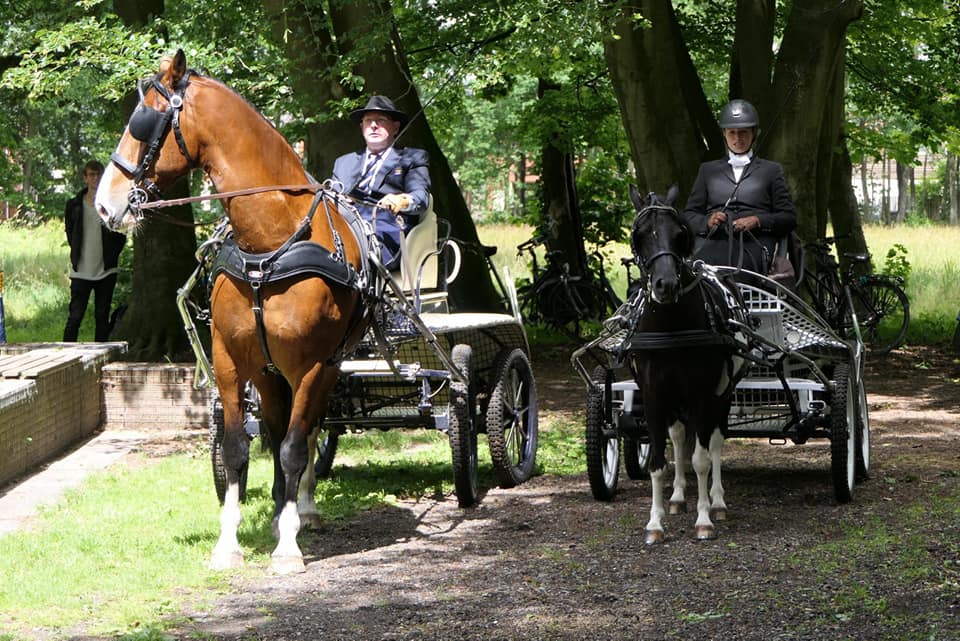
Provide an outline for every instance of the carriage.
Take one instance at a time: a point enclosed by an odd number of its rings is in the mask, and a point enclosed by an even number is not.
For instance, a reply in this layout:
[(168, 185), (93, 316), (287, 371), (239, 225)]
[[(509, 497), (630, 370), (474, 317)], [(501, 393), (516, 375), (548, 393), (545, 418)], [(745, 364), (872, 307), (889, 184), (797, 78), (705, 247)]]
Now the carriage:
[[(745, 311), (742, 317), (726, 319), (739, 335), (733, 353), (746, 363), (733, 389), (726, 426), (726, 438), (766, 438), (772, 443), (804, 443), (813, 438), (829, 438), (831, 457), (830, 467), (835, 498), (842, 504), (851, 500), (855, 483), (868, 478), (870, 450), (868, 409), (862, 376), (864, 349), (858, 332), (851, 338), (842, 338), (807, 303), (779, 281), (755, 273), (728, 267), (713, 267), (696, 260), (692, 267), (702, 279), (721, 280), (736, 277), (737, 304)], [(573, 365), (587, 386), (586, 434), (588, 474), (592, 493), (599, 500), (610, 500), (616, 492), (621, 457), (628, 477), (636, 480), (648, 476), (650, 441), (638, 386), (625, 366), (624, 358), (638, 343), (625, 319), (636, 312), (636, 297), (609, 318), (598, 336), (572, 354)]]
[[(500, 288), (502, 313), (451, 312), (446, 288), (460, 274), (461, 245), (450, 237), (448, 222), (437, 217), (431, 205), (405, 239), (404, 258), (398, 271), (389, 273), (375, 256), (370, 255), (372, 322), (362, 341), (341, 361), (339, 377), (331, 392), (326, 417), (322, 419), (312, 471), (317, 478), (329, 477), (341, 435), (368, 429), (417, 428), (435, 429), (447, 434), (451, 448), (455, 492), (461, 508), (473, 505), (478, 499), (478, 433), (486, 433), (494, 473), (500, 487), (511, 488), (525, 481), (533, 474), (538, 438), (537, 396), (526, 335), (519, 315), (516, 293), (509, 275), (492, 279)], [(196, 323), (208, 320), (209, 313), (194, 301), (208, 298), (199, 290), (208, 287), (229, 228), (225, 218), (197, 251), (198, 267), (178, 293), (177, 304), (196, 357), (195, 388), (212, 386), (213, 369), (200, 340)], [(222, 449), (224, 422), (221, 402), (214, 386), (211, 392), (209, 441), (216, 492), (222, 503), (227, 488)], [(244, 399), (245, 429), (251, 438), (259, 435), (260, 411), (258, 390), (248, 382)], [(480, 247), (491, 270), (494, 247)], [(246, 478), (241, 479), (240, 493), (245, 494)]]

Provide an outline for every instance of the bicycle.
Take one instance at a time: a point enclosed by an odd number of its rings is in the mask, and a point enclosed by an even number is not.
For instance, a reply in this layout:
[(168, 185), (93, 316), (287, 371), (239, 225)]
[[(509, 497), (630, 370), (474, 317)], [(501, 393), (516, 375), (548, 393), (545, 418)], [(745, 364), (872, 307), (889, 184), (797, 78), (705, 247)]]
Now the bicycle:
[[(571, 275), (569, 263), (562, 259), (563, 252), (556, 249), (546, 253), (546, 266), (542, 269), (535, 249), (545, 241), (541, 236), (535, 236), (517, 246), (517, 258), (526, 253), (530, 254), (531, 278), (519, 285), (517, 289), (521, 312), (524, 318), (533, 323), (542, 323), (576, 339), (581, 338), (581, 321), (593, 319), (603, 320), (607, 306), (604, 290), (589, 276)], [(606, 287), (613, 291), (607, 281)]]
[(870, 264), (870, 254), (843, 253), (843, 257), (847, 259), (847, 267), (842, 273), (831, 249), (837, 238), (825, 238), (804, 246), (813, 257), (815, 270), (806, 270), (799, 286), (801, 293), (805, 291), (815, 310), (835, 329), (844, 336), (852, 336), (858, 327), (862, 342), (871, 353), (880, 355), (888, 353), (903, 342), (910, 320), (909, 299), (902, 287), (903, 278), (877, 274), (857, 275), (858, 266)]

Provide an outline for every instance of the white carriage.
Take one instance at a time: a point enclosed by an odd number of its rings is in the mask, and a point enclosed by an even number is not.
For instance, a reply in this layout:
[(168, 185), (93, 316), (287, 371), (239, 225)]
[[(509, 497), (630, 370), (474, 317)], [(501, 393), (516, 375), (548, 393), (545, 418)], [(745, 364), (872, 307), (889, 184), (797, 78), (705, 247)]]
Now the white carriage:
[[(842, 339), (808, 304), (778, 282), (748, 271), (748, 277), (737, 284), (746, 314), (743, 320), (729, 320), (739, 331), (740, 343), (735, 355), (748, 362), (740, 379), (735, 384), (725, 437), (765, 438), (773, 442), (802, 444), (813, 438), (828, 438), (831, 446), (831, 472), (835, 498), (842, 503), (851, 501), (855, 483), (867, 479), (870, 461), (869, 421), (866, 394), (862, 378), (864, 349), (857, 330), (852, 338)], [(645, 478), (648, 472), (649, 441), (638, 387), (623, 363), (622, 356), (630, 347), (631, 333), (616, 320), (629, 312), (630, 301), (605, 324), (599, 336), (575, 352), (571, 361), (587, 385), (587, 461), (591, 490), (597, 499), (609, 500), (616, 492), (620, 458), (629, 478)], [(700, 264), (695, 267), (714, 277), (730, 276), (734, 269)], [(757, 284), (744, 284), (745, 279)]]

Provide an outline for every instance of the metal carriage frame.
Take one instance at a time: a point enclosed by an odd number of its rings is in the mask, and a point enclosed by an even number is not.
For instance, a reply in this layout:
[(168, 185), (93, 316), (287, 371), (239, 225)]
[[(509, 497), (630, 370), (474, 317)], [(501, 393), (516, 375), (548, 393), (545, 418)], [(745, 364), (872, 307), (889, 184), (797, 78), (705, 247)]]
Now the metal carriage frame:
[[(842, 504), (851, 501), (855, 484), (868, 478), (870, 461), (869, 416), (862, 376), (864, 349), (856, 319), (854, 337), (842, 339), (807, 303), (780, 283), (759, 274), (741, 270), (748, 278), (738, 279), (737, 288), (746, 312), (745, 318), (727, 320), (741, 337), (734, 355), (745, 360), (746, 366), (733, 391), (725, 437), (766, 438), (772, 443), (804, 443), (813, 438), (828, 438), (831, 445), (831, 474), (835, 498)], [(628, 301), (605, 325), (598, 337), (575, 352), (571, 361), (587, 387), (586, 443), (588, 476), (594, 497), (607, 501), (615, 495), (621, 457), (629, 479), (645, 478), (648, 474), (649, 441), (639, 389), (622, 359), (628, 346), (629, 330), (618, 320), (628, 315), (636, 301)], [(709, 266), (699, 262), (693, 266), (704, 278), (719, 279), (735, 275), (738, 269)]]
[[(516, 291), (509, 275), (494, 280), (502, 289), (503, 313), (455, 313), (448, 310), (445, 288), (459, 270), (460, 248), (447, 232), (439, 239), (432, 205), (414, 231), (421, 232), (415, 241), (412, 231), (407, 248), (413, 255), (405, 259), (401, 272), (390, 273), (372, 250), (368, 257), (369, 277), (361, 295), (370, 309), (370, 327), (360, 345), (342, 360), (340, 376), (330, 396), (327, 415), (320, 428), (313, 474), (322, 478), (329, 476), (341, 434), (369, 429), (416, 428), (435, 429), (447, 435), (451, 448), (455, 492), (461, 508), (473, 505), (479, 498), (477, 434), (486, 433), (495, 476), (500, 487), (512, 487), (529, 479), (534, 470), (538, 438), (538, 407), (529, 346), (519, 310)], [(177, 304), (196, 359), (194, 388), (211, 388), (209, 440), (215, 488), (222, 503), (227, 483), (222, 459), (223, 413), (214, 383), (213, 368), (200, 339), (196, 323), (209, 323), (209, 310), (196, 302), (208, 288), (211, 267), (230, 228), (225, 217), (196, 252), (198, 266), (177, 294)], [(247, 434), (252, 438), (259, 434), (259, 396), (254, 386), (248, 383), (244, 405)], [(456, 266), (447, 271), (442, 260), (445, 253), (452, 254)], [(495, 248), (482, 248), (490, 270)], [(241, 476), (241, 497), (245, 497), (246, 473)], [(376, 247), (375, 237), (369, 234), (372, 247)]]

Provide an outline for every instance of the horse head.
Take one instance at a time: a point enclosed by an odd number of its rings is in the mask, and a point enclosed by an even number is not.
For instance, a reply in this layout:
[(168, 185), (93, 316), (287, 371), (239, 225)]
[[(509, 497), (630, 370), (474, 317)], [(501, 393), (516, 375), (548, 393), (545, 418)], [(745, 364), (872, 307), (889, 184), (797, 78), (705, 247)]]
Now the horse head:
[(643, 198), (635, 186), (630, 185), (630, 198), (637, 212), (631, 232), (631, 247), (635, 261), (646, 276), (648, 293), (656, 303), (671, 303), (677, 300), (681, 291), (680, 274), (683, 259), (691, 253), (693, 236), (689, 228), (672, 205), (678, 193), (677, 185), (672, 186), (664, 199), (652, 192)]
[(187, 67), (185, 54), (179, 49), (173, 59), (164, 58), (157, 74), (138, 83), (139, 101), (102, 177), (96, 196), (96, 205), (101, 217), (109, 228), (129, 230), (141, 220), (140, 207), (152, 197), (159, 197), (161, 190), (196, 166), (199, 144), (190, 126), (182, 127), (189, 119), (184, 110), (191, 72)]

